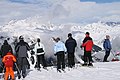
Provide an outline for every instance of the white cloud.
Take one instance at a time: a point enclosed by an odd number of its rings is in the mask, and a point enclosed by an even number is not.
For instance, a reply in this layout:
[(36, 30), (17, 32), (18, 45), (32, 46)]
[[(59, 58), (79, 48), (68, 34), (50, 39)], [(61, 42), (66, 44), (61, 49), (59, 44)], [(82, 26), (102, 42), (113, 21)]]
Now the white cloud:
[(6, 0), (2, 0), (1, 2), (0, 0), (0, 6), (1, 4), (0, 11), (0, 25), (3, 24), (4, 24), (13, 19), (23, 19), (28, 17), (32, 17), (38, 15), (36, 16), (41, 16), (41, 21), (43, 17), (44, 18), (43, 20), (49, 21), (49, 20), (53, 22), (60, 23), (69, 22), (67, 23), (72, 23), (77, 22), (75, 23), (88, 22), (92, 22), (101, 20), (105, 21), (105, 20), (109, 21), (109, 19), (113, 20), (114, 21), (120, 21), (119, 19), (120, 15), (120, 2), (116, 3), (112, 3), (98, 4), (94, 2), (81, 2), (78, 0), (22, 0), (27, 2), (31, 4), (19, 3), (10, 2)]
[(109, 16), (101, 18), (100, 20), (105, 22), (108, 21), (110, 22), (115, 21), (115, 22), (120, 21), (120, 16), (116, 15), (111, 15), (113, 16)]

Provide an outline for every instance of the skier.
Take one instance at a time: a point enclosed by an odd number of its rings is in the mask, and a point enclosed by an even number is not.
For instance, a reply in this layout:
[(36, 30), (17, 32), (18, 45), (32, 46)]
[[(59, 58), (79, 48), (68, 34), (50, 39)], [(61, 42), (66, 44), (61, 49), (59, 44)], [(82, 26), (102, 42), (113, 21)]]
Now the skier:
[[(53, 39), (56, 43), (54, 46), (54, 55), (57, 56), (57, 71), (61, 72), (60, 71), (61, 68), (64, 72), (65, 66), (65, 62), (64, 57), (65, 59), (65, 54), (67, 50), (64, 43), (60, 41), (60, 40), (59, 36), (58, 38), (55, 39), (54, 37)], [(62, 69), (61, 67), (62, 64)]]
[(40, 38), (39, 39), (38, 37), (37, 42), (35, 45), (34, 50), (37, 60), (37, 62), (35, 66), (36, 69), (36, 66), (39, 71), (41, 67), (40, 66), (40, 62), (42, 62), (42, 65), (44, 69), (48, 69), (45, 67), (47, 67), (44, 55), (45, 55), (45, 49), (44, 45), (40, 42)]
[(106, 35), (106, 39), (104, 41), (103, 46), (105, 50), (105, 54), (103, 62), (108, 62), (107, 59), (110, 54), (111, 48), (112, 50), (110, 39), (109, 41), (110, 37), (109, 35)]
[(6, 71), (4, 75), (4, 80), (8, 80), (10, 74), (11, 79), (14, 80), (15, 80), (15, 78), (13, 68), (13, 63), (16, 62), (16, 57), (15, 59), (14, 54), (13, 56), (11, 52), (9, 52), (3, 57), (2, 61), (4, 64), (6, 70), (4, 71)]
[(29, 64), (30, 67), (28, 60), (27, 59), (28, 56), (27, 51), (31, 50), (30, 49), (29, 45), (27, 44), (29, 43), (24, 42), (24, 40), (23, 36), (21, 36), (19, 37), (20, 43), (19, 41), (15, 47), (16, 55), (18, 59), (18, 63), (17, 61), (18, 65), (19, 68), (20, 72), (20, 74), (18, 71), (18, 79), (22, 78), (21, 77), (21, 72), (22, 70), (22, 75), (24, 79), (26, 76), (26, 68)]
[[(89, 35), (91, 34), (88, 32), (86, 32), (85, 36), (86, 34), (86, 36), (83, 41), (82, 45), (79, 47), (83, 48), (84, 46), (84, 62), (83, 66), (88, 66), (86, 65), (90, 66), (93, 66), (92, 61), (91, 50), (92, 52), (93, 43), (92, 39)], [(90, 63), (87, 63), (88, 62)]]
[(71, 33), (68, 34), (68, 39), (66, 40), (65, 45), (67, 49), (68, 57), (68, 67), (73, 68), (71, 67), (75, 67), (75, 63), (74, 56), (75, 58), (74, 51), (75, 53), (75, 48), (77, 45), (75, 38), (74, 40)]
[(4, 40), (4, 42), (2, 46), (1, 45), (1, 49), (2, 57), (4, 57), (9, 51), (10, 50), (12, 54), (13, 52), (12, 47), (8, 44), (7, 40)]

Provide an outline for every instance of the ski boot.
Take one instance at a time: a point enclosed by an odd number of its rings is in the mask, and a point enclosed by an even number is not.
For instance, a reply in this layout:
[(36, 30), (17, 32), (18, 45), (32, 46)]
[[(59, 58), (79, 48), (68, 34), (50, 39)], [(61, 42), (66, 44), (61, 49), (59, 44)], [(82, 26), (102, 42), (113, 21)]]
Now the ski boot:
[(87, 66), (87, 65), (86, 61), (83, 65), (82, 63), (82, 66)]
[(90, 63), (87, 65), (92, 67), (93, 65), (94, 64)]

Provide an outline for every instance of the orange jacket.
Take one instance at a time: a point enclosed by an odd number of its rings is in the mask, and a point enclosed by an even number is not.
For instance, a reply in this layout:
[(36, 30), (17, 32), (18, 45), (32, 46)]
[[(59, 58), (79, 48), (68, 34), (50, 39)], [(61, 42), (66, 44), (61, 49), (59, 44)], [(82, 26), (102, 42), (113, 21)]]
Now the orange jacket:
[[(7, 55), (4, 56), (2, 60), (3, 63), (5, 64), (7, 57), (11, 57), (13, 62), (15, 62), (16, 62), (16, 59), (12, 53), (8, 52)], [(13, 64), (12, 62), (12, 66), (11, 66), (12, 68)]]

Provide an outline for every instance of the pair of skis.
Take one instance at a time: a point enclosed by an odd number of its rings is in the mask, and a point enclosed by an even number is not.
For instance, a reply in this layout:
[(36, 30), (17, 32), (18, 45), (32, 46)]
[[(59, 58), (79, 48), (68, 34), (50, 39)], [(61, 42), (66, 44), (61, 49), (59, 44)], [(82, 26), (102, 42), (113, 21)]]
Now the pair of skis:
[(66, 72), (65, 69), (57, 69), (57, 72), (61, 73), (64, 72), (65, 73)]

